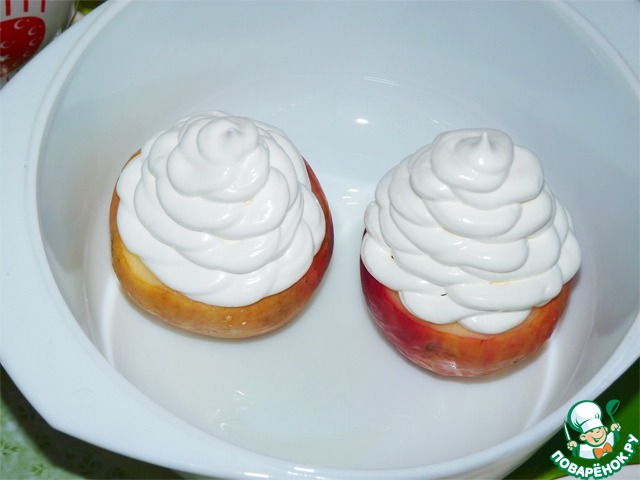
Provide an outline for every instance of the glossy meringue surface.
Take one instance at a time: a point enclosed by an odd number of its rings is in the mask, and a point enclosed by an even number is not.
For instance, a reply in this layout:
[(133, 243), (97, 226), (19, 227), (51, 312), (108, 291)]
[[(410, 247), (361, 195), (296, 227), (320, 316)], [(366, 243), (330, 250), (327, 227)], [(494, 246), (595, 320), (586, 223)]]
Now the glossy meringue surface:
[(118, 180), (117, 189), (120, 200), (117, 220), (119, 232), (127, 249), (141, 258), (144, 263), (164, 284), (194, 300), (217, 306), (246, 306), (286, 289), (298, 281), (307, 271), (324, 238), (325, 219), (318, 201), (312, 193), (303, 158), (285, 134), (276, 128), (259, 121), (214, 111), (183, 119), (151, 137), (125, 167)]
[(376, 279), (388, 287), (399, 292), (403, 304), (415, 315), (424, 320), (440, 324), (458, 322), (472, 331), (491, 334), (501, 333), (518, 325), (526, 319), (532, 307), (542, 305), (554, 298), (579, 269), (581, 255), (570, 215), (545, 182), (542, 166), (536, 156), (528, 149), (515, 145), (505, 132), (488, 129), (463, 129), (439, 134), (434, 141), (406, 158), (384, 176), (376, 190), (376, 198), (365, 211), (365, 233), (361, 254), (365, 266)]

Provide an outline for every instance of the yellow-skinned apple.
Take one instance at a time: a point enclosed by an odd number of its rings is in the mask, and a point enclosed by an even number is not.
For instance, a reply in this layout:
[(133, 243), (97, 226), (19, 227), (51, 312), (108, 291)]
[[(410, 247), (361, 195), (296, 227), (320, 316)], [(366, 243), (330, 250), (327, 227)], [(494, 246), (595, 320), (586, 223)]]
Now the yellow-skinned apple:
[(268, 333), (284, 325), (297, 316), (309, 300), (321, 281), (329, 265), (333, 250), (334, 237), (332, 219), (327, 201), (319, 182), (308, 163), (306, 167), (311, 183), (312, 191), (321, 205), (325, 218), (326, 227), (323, 242), (310, 267), (303, 277), (290, 287), (282, 292), (266, 297), (248, 306), (236, 307), (215, 306), (199, 302), (189, 298), (163, 284), (144, 264), (139, 257), (127, 250), (120, 237), (116, 220), (119, 203), (119, 197), (114, 190), (110, 210), (110, 224), (112, 259), (113, 268), (124, 290), (133, 301), (146, 311), (179, 328), (199, 334), (222, 338), (246, 338)]

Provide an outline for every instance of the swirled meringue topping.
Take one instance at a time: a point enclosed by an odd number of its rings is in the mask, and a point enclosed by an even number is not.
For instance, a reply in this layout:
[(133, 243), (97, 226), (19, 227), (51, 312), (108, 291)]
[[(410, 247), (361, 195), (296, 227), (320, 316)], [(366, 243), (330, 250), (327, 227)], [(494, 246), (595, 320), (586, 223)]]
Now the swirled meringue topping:
[(142, 262), (166, 285), (192, 299), (209, 304), (223, 306), (245, 306), (287, 289), (306, 273), (324, 238), (325, 220), (321, 207), (313, 193), (303, 158), (285, 134), (276, 128), (260, 122), (220, 112), (212, 112), (180, 120), (171, 128), (152, 137), (122, 171), (116, 187), (120, 202), (117, 218), (118, 230), (127, 249), (141, 258)]
[(573, 231), (572, 221), (564, 206), (555, 198), (545, 180), (540, 162), (532, 152), (514, 144), (508, 135), (498, 130), (468, 129), (442, 133), (434, 141), (406, 158), (383, 177), (376, 189), (375, 201), (368, 206), (365, 215), (366, 232), (361, 249), (361, 257), (367, 269), (380, 283), (398, 292), (405, 307), (417, 317), (438, 324), (458, 322), (472, 331), (491, 334), (504, 332), (524, 322), (532, 307), (543, 305), (559, 294), (563, 285), (573, 277), (579, 268), (581, 252)]

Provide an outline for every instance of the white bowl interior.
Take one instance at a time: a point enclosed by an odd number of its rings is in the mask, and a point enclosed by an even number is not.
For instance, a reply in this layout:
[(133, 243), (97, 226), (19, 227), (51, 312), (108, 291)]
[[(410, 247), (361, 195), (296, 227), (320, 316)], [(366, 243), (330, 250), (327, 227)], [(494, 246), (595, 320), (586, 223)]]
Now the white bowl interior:
[[(52, 272), (73, 316), (114, 368), (153, 401), (171, 413), (215, 437), (256, 452), (299, 463), (354, 469), (415, 467), (463, 457), (522, 434), (577, 393), (615, 351), (638, 313), (638, 101), (616, 64), (562, 12), (545, 3), (393, 2), (192, 2), (136, 2), (126, 7), (96, 35), (68, 78), (52, 112), (41, 150), (37, 194), (42, 233)], [(538, 154), (554, 192), (570, 209), (583, 250), (583, 264), (565, 317), (543, 351), (507, 374), (478, 380), (446, 379), (418, 370), (396, 353), (377, 332), (362, 300), (358, 275), (358, 253), (364, 207), (371, 201), (377, 180), (393, 165), (444, 130), (477, 126), (499, 128)], [(208, 109), (224, 110), (271, 123), (286, 131), (318, 174), (331, 204), (336, 230), (336, 246), (331, 267), (313, 302), (295, 322), (273, 335), (244, 342), (201, 338), (176, 331), (140, 312), (125, 298), (110, 267), (107, 212), (113, 186), (126, 159), (155, 131), (170, 126), (178, 117)]]

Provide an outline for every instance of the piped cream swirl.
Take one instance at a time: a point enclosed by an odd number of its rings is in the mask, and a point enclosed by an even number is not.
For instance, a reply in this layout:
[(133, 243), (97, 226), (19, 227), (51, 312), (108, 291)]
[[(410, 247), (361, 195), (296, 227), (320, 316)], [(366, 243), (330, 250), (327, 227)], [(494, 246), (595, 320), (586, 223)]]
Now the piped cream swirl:
[(459, 322), (468, 329), (481, 333), (501, 333), (516, 326), (526, 319), (532, 307), (545, 304), (558, 294), (564, 284), (574, 276), (580, 265), (580, 248), (574, 235), (571, 218), (564, 207), (554, 196), (545, 181), (540, 162), (532, 152), (513, 144), (509, 136), (498, 130), (468, 129), (442, 133), (433, 142), (406, 158), (383, 177), (376, 190), (375, 201), (368, 206), (365, 215), (366, 232), (360, 253), (367, 270), (381, 283), (398, 292), (405, 307), (419, 318), (440, 324)]
[(116, 187), (120, 202), (117, 219), (118, 230), (127, 249), (140, 257), (143, 262), (165, 285), (197, 301), (220, 306), (245, 306), (290, 287), (307, 272), (324, 238), (325, 219), (319, 203), (313, 194), (303, 158), (283, 132), (264, 123), (220, 112), (211, 112), (181, 120), (168, 130), (160, 132), (146, 142), (140, 153), (129, 162), (122, 172)]

